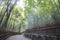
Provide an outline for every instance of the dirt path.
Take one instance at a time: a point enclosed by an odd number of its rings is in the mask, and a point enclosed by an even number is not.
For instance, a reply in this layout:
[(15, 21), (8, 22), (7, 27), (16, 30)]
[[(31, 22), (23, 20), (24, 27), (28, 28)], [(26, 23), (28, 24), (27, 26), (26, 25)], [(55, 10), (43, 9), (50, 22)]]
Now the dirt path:
[(15, 36), (11, 36), (5, 40), (32, 40), (25, 37), (22, 35), (13, 35)]

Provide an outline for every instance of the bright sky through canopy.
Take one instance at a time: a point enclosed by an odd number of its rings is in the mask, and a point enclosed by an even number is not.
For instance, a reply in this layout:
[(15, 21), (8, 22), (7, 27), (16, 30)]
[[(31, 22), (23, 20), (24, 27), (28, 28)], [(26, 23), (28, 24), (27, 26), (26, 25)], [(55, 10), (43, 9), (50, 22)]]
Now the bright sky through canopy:
[(23, 0), (19, 0), (17, 3), (17, 6), (23, 8), (24, 8), (24, 4)]

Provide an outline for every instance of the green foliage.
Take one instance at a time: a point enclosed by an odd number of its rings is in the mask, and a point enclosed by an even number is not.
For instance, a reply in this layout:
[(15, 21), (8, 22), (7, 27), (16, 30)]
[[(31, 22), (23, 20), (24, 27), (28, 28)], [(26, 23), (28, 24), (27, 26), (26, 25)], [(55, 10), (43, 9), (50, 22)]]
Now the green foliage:
[[(42, 26), (42, 25), (44, 26), (48, 24), (54, 24), (55, 22), (60, 22), (60, 1), (59, 0), (23, 0), (23, 2), (25, 5), (24, 5), (24, 8), (21, 8), (20, 6), (19, 7), (17, 7), (17, 4), (14, 7), (12, 11), (8, 21), (8, 19), (7, 28), (8, 30), (11, 30), (11, 31), (19, 31), (19, 32), (27, 28), (31, 28), (35, 26)], [(0, 3), (0, 8), (1, 10), (0, 10), (0, 21), (2, 18), (6, 10), (6, 7), (3, 7), (3, 6), (9, 6), (9, 8), (14, 4), (12, 2), (14, 2), (14, 0), (10, 0), (10, 1), (9, 0), (2, 0), (1, 2), (5, 2), (3, 4), (2, 3)], [(7, 2), (8, 2), (8, 5)], [(7, 9), (10, 10), (10, 9)], [(2, 10), (2, 9), (4, 9)], [(5, 20), (4, 18), (3, 18)], [(11, 2), (11, 3), (10, 2)], [(10, 4), (9, 3), (10, 3)], [(4, 22), (4, 21), (3, 22)]]
[[(25, 6), (25, 8), (26, 6), (25, 11), (28, 15), (27, 28), (29, 25), (29, 28), (37, 26), (41, 26), (39, 27), (43, 26), (48, 25), (53, 25), (56, 21), (60, 22), (59, 19), (60, 21), (60, 14), (59, 9), (60, 11), (59, 7), (58, 3), (59, 4), (58, 0), (36, 0), (32, 1), (28, 0), (28, 3), (25, 3), (29, 5)], [(34, 1), (35, 1), (35, 2), (34, 3)], [(32, 2), (33, 2), (33, 3), (32, 4)]]

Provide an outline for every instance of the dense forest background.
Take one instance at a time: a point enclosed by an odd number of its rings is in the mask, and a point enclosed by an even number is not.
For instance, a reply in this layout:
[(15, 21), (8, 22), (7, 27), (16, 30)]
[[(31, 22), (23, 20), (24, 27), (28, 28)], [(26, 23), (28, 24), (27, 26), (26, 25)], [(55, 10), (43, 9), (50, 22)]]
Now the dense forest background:
[(53, 25), (57, 23), (60, 23), (60, 0), (0, 0), (0, 29), (3, 30), (11, 31), (20, 32), (25, 31), (23, 30), (27, 29), (40, 26), (41, 27), (42, 27), (46, 25)]

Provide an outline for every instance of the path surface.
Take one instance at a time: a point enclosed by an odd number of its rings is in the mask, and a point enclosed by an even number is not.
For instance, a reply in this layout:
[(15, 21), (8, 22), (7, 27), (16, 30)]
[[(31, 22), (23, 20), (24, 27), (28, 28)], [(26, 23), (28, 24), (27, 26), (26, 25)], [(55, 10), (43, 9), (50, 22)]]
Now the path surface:
[(7, 40), (32, 40), (25, 37), (22, 35), (13, 35), (15, 36), (11, 36), (6, 39)]

